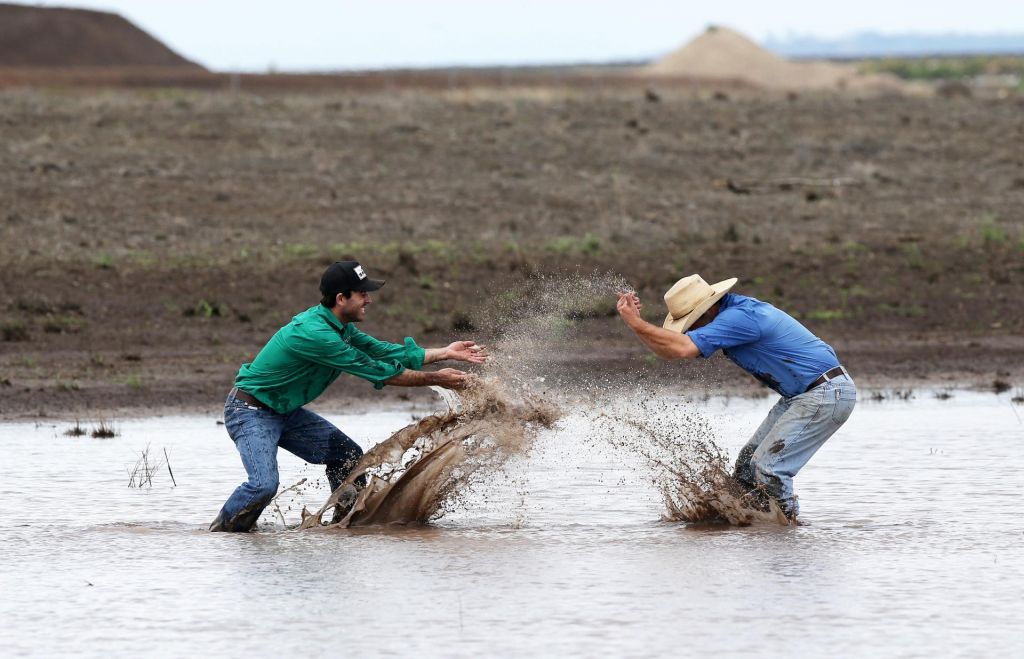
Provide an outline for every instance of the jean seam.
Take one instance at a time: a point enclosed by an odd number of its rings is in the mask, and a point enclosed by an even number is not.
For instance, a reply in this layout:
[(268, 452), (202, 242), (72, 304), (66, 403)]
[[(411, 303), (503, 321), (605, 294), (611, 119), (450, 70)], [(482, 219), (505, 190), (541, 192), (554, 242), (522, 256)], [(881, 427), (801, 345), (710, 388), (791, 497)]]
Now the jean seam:
[[(253, 448), (250, 442), (246, 442), (245, 447), (246, 452), (251, 464), (255, 466), (257, 462), (254, 457)], [(262, 490), (262, 475), (258, 469), (254, 469), (254, 473), (257, 481), (255, 485), (256, 492)], [(244, 510), (250, 507), (255, 502), (257, 498), (255, 494), (250, 495), (241, 509)], [(236, 445), (237, 447), (237, 441), (235, 441)]]

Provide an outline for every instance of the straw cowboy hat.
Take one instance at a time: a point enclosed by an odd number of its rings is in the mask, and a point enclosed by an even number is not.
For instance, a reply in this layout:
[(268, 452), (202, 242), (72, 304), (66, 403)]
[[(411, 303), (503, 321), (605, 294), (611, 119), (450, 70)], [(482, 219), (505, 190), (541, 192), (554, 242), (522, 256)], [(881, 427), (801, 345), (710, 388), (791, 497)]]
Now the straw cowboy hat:
[(665, 293), (664, 298), (669, 312), (663, 324), (663, 328), (682, 333), (692, 326), (704, 313), (727, 293), (737, 282), (737, 278), (728, 279), (712, 285), (707, 284), (700, 275), (694, 274), (679, 280)]

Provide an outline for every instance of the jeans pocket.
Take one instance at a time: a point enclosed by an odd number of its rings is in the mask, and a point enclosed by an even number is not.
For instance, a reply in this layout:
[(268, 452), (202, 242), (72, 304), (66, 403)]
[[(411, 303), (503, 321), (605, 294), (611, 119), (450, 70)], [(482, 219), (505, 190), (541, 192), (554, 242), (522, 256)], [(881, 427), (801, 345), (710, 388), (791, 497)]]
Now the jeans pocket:
[(857, 394), (856, 389), (849, 387), (837, 387), (829, 394), (835, 398), (832, 408), (832, 418), (833, 422), (840, 426), (846, 422), (852, 413), (857, 400)]

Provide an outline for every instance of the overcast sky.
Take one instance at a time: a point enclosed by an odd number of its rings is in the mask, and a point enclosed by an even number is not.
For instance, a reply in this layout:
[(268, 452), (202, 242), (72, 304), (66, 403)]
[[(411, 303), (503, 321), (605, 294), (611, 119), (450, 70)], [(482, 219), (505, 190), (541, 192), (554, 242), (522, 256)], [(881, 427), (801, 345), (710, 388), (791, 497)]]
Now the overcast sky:
[(735, 0), (731, 2), (668, 0), (509, 0), (500, 3), (481, 0), (304, 0), (293, 2), (254, 0), (63, 0), (22, 4), (92, 8), (120, 13), (188, 58), (216, 70), (327, 70), (432, 66), (600, 62), (645, 59), (668, 53), (713, 23), (732, 27), (758, 40), (796, 33), (833, 38), (861, 31), (900, 32), (1024, 33), (1024, 0), (933, 0), (927, 3), (880, 0), (834, 3), (817, 0)]

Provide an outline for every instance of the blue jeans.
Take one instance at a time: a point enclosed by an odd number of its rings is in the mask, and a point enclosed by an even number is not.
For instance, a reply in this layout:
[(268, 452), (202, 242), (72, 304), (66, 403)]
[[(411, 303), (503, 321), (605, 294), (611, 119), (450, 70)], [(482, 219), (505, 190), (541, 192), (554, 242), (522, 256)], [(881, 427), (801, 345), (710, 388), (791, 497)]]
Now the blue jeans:
[(799, 513), (799, 503), (793, 491), (793, 478), (815, 453), (849, 418), (857, 401), (857, 387), (848, 375), (841, 375), (805, 393), (788, 398), (780, 398), (753, 436), (741, 450), (735, 465), (734, 478), (749, 485), (760, 485), (767, 493), (778, 501), (783, 511), (791, 518)]
[(277, 451), (279, 446), (310, 463), (327, 465), (326, 473), (332, 490), (342, 483), (364, 452), (359, 446), (336, 427), (320, 416), (303, 408), (284, 414), (250, 405), (229, 394), (225, 403), (224, 414), (225, 426), (239, 453), (249, 479), (236, 488), (223, 507), (210, 530), (235, 531), (249, 531), (257, 522), (261, 513), (277, 493), (279, 482)]

